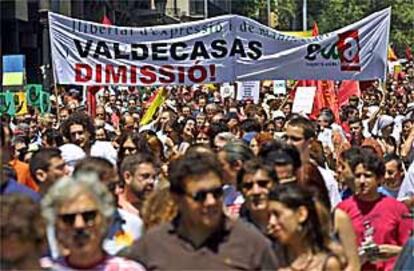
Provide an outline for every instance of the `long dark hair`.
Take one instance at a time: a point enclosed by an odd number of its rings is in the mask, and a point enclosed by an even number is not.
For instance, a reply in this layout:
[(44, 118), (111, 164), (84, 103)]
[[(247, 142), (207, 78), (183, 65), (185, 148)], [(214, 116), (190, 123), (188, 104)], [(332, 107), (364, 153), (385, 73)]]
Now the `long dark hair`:
[(323, 227), (318, 214), (316, 200), (313, 192), (297, 184), (291, 183), (293, 184), (285, 184), (276, 186), (269, 194), (269, 201), (277, 201), (283, 204), (289, 209), (296, 210), (303, 205), (308, 210), (308, 217), (302, 224), (303, 229), (302, 232), (303, 236), (311, 247), (313, 252), (324, 251), (329, 251), (328, 244), (329, 236), (328, 232), (325, 231), (326, 227)]

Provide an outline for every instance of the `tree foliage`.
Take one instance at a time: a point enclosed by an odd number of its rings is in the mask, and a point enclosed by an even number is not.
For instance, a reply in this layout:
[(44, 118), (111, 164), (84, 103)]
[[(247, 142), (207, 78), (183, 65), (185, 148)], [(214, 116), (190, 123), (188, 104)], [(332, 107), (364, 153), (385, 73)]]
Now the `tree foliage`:
[(390, 42), (400, 55), (403, 55), (402, 52), (407, 45), (414, 48), (414, 0), (332, 0), (328, 1), (322, 0), (312, 0), (312, 5), (316, 2), (323, 11), (314, 18), (318, 23), (319, 29), (321, 33), (326, 33), (357, 21), (375, 12), (391, 6), (392, 6)]
[[(318, 23), (320, 33), (325, 33), (333, 31), (355, 22), (375, 12), (390, 6), (392, 7), (391, 27), (390, 42), (396, 50), (398, 55), (402, 56), (404, 50), (407, 45), (411, 46), (414, 51), (414, 0), (307, 0), (307, 19), (308, 29), (312, 26), (314, 22)], [(302, 10), (303, 0), (271, 0), (271, 10), (277, 13), (278, 21), (277, 30), (285, 30), (298, 31), (302, 29)], [(239, 14), (253, 18), (263, 23), (266, 23), (267, 10), (266, 9), (267, 0), (232, 0), (233, 13)]]

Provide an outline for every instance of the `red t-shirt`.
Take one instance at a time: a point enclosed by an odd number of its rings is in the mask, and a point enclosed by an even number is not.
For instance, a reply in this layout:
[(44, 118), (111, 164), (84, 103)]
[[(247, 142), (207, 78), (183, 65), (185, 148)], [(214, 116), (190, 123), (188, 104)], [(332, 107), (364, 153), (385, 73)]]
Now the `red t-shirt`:
[[(409, 212), (408, 208), (402, 203), (390, 197), (382, 196), (374, 202), (368, 202), (357, 199), (354, 195), (348, 199), (338, 204), (337, 208), (339, 208), (348, 214), (352, 222), (355, 232), (356, 232), (358, 245), (361, 245), (364, 237), (364, 221), (369, 221), (372, 227), (374, 228), (373, 239), (376, 244), (389, 244), (401, 246), (405, 244), (409, 237), (412, 227), (410, 219), (404, 219), (402, 215), (410, 213)], [(362, 270), (382, 270), (387, 271), (392, 269), (397, 258), (396, 256), (385, 261), (379, 261), (374, 263), (366, 263), (362, 266)]]

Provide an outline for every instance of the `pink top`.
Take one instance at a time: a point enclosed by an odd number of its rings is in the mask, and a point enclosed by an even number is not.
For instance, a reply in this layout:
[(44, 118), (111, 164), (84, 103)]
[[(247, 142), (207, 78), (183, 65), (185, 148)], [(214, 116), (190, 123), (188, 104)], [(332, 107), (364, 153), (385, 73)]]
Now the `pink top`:
[[(382, 196), (375, 201), (371, 202), (363, 201), (353, 196), (348, 199), (338, 204), (337, 209), (338, 208), (346, 212), (349, 216), (356, 233), (358, 245), (360, 245), (364, 239), (364, 222), (368, 221), (373, 229), (373, 240), (377, 245), (388, 244), (402, 246), (406, 243), (409, 238), (410, 233), (412, 229), (412, 225), (410, 219), (404, 219), (402, 215), (410, 213), (409, 212), (408, 208), (402, 203), (394, 199), (394, 198)], [(397, 257), (393, 257), (385, 261), (379, 261), (374, 263), (367, 263), (362, 266), (362, 270), (383, 270), (385, 271), (392, 270)]]

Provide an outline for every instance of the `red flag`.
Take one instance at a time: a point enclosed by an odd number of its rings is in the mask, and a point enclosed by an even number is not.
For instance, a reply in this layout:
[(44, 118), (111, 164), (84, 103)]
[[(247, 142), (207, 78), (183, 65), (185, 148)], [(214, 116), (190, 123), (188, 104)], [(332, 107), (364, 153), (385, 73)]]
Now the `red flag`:
[(348, 103), (350, 97), (352, 96), (356, 96), (360, 97), (361, 93), (358, 81), (349, 80), (345, 80), (343, 81), (342, 81), (338, 89), (338, 101), (339, 107), (341, 107), (347, 103)]
[(411, 60), (413, 59), (413, 55), (412, 52), (411, 47), (407, 45), (405, 51), (406, 58), (407, 60)]
[(316, 22), (314, 22), (312, 32), (312, 36), (314, 36), (314, 37), (319, 35), (319, 30)]
[(87, 89), (87, 102), (88, 114), (93, 118), (95, 117), (96, 109), (96, 94), (100, 89), (102, 87), (98, 86), (88, 86)]
[(339, 115), (339, 110), (337, 96), (335, 92), (335, 88), (334, 81), (330, 80), (319, 80), (315, 81), (317, 86), (312, 112), (310, 116), (312, 119), (316, 119), (320, 112), (322, 108), (329, 108), (332, 110), (336, 120), (336, 122), (340, 122)]
[(105, 14), (102, 19), (101, 23), (105, 25), (112, 25), (112, 23), (110, 19), (105, 15), (107, 14)]

